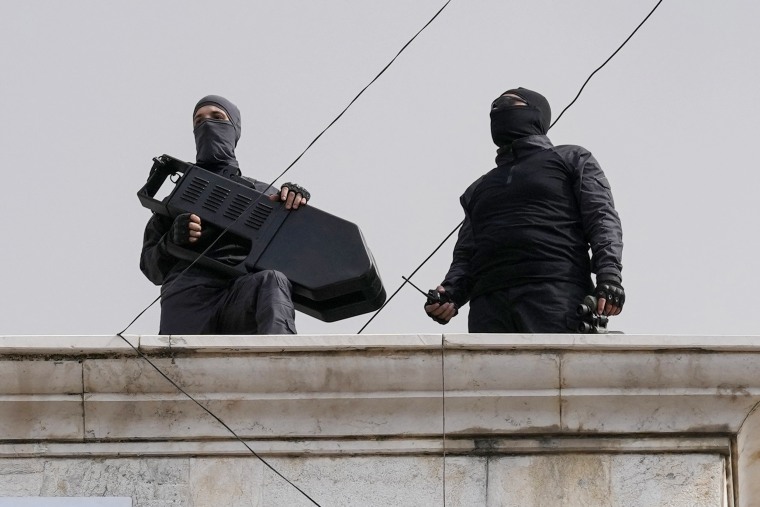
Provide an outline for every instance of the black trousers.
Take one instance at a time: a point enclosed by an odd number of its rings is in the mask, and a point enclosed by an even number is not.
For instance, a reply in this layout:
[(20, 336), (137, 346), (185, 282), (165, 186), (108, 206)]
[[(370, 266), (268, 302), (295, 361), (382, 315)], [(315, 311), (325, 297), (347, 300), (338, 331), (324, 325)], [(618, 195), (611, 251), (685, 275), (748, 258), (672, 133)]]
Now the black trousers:
[(178, 290), (162, 295), (161, 306), (160, 334), (296, 334), (295, 313), (291, 298), (292, 283), (281, 273), (273, 269), (245, 275), (231, 280), (225, 284), (214, 283), (210, 281), (191, 284)]
[(581, 321), (576, 314), (576, 309), (586, 295), (590, 294), (593, 289), (590, 280), (587, 287), (567, 282), (548, 282), (528, 283), (483, 294), (470, 301), (470, 308), (468, 320), (468, 328), (471, 333), (574, 333)]

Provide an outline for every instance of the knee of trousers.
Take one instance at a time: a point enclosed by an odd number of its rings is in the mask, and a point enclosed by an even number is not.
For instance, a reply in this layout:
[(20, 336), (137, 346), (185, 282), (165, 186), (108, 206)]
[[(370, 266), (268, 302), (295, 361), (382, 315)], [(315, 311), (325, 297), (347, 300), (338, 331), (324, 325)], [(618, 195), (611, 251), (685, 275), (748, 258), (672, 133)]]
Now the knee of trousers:
[(262, 286), (274, 288), (274, 287), (278, 286), (284, 290), (291, 292), (292, 288), (292, 284), (282, 272), (275, 270), (265, 270), (252, 275), (259, 280)]

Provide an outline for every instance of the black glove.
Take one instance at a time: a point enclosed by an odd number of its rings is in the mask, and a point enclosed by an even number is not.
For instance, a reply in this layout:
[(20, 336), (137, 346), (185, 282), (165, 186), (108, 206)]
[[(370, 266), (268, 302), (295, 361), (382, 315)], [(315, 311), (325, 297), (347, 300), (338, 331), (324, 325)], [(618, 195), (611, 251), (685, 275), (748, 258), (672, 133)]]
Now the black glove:
[(173, 243), (179, 246), (186, 246), (191, 244), (190, 239), (190, 233), (189, 226), (191, 213), (184, 213), (177, 216), (174, 220), (168, 234), (168, 239)]
[(605, 299), (608, 303), (618, 307), (622, 309), (625, 301), (625, 294), (624, 289), (621, 284), (613, 280), (603, 280), (597, 280), (597, 285), (594, 291), (594, 295), (597, 299), (601, 298)]
[[(443, 293), (439, 292), (435, 289), (428, 290), (428, 297), (426, 301), (424, 306), (432, 305), (433, 304), (438, 303), (442, 305), (446, 303), (453, 302), (448, 293), (444, 292)], [(442, 325), (446, 325), (448, 322), (444, 320), (434, 316), (429, 313), (428, 314), (429, 317), (436, 322)], [(456, 312), (455, 315), (458, 314), (458, 307)]]
[(291, 182), (283, 183), (282, 187), (287, 187), (289, 191), (293, 191), (297, 194), (300, 193), (307, 201), (310, 200), (310, 193), (306, 189), (301, 186)]

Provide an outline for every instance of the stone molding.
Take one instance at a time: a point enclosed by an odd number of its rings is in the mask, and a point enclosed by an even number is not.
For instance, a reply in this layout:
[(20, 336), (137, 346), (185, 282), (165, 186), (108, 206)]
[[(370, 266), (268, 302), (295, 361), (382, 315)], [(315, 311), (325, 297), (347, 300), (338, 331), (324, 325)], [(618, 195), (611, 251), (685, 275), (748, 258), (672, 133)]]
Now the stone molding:
[[(441, 456), (445, 452), (447, 456), (473, 456), (577, 453), (626, 454), (696, 453), (729, 456), (731, 451), (731, 439), (727, 437), (688, 437), (594, 438), (553, 437), (549, 438), (491, 438), (485, 446), (482, 439), (446, 439), (445, 446), (441, 438), (416, 439), (348, 440), (319, 439), (303, 440), (244, 440), (258, 455), (267, 457), (332, 456), (379, 456), (428, 455)], [(12, 443), (0, 444), (0, 458), (63, 457), (79, 456), (100, 457), (232, 456), (249, 457), (251, 452), (238, 441), (222, 440), (183, 441), (153, 441), (148, 443), (137, 441), (109, 442), (60, 442)]]
[[(715, 453), (726, 456), (739, 476), (736, 505), (744, 507), (760, 496), (760, 482), (745, 480), (760, 469), (760, 336), (474, 335), (257, 336), (126, 336), (127, 340), (265, 456), (418, 455), (540, 454), (545, 453)], [(1, 336), (0, 351), (0, 457), (231, 455), (245, 454), (225, 429), (167, 382), (119, 336)]]
[[(612, 335), (431, 335), (300, 336), (260, 336), (131, 336), (127, 338), (173, 379), (236, 430), (242, 438), (427, 438), (442, 434), (444, 396), (446, 409), (446, 433), (452, 437), (531, 435), (600, 435), (737, 434), (750, 411), (760, 402), (760, 337), (667, 337)], [(0, 430), (4, 441), (29, 440), (96, 441), (207, 439), (229, 439), (229, 433), (164, 379), (117, 336), (39, 337), (0, 337)]]

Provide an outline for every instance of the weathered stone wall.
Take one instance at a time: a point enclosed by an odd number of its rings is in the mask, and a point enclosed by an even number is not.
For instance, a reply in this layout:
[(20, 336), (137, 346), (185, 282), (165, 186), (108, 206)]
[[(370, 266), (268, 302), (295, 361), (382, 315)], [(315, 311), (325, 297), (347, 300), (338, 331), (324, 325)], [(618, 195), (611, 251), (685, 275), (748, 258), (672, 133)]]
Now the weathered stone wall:
[[(723, 498), (725, 470), (722, 456), (708, 454), (656, 455), (565, 454), (550, 456), (450, 457), (446, 459), (446, 505), (453, 507), (491, 506), (516, 507), (575, 507), (604, 506), (649, 507), (721, 507)], [(254, 457), (218, 458), (135, 458), (23, 459), (0, 459), (0, 496), (132, 496), (134, 507), (207, 506), (246, 507), (288, 507), (314, 505)], [(298, 458), (271, 458), (271, 464), (323, 506), (343, 507), (356, 506), (436, 507), (443, 505), (443, 460), (438, 457), (385, 457)]]
[[(127, 339), (170, 377), (233, 428), (246, 443), (323, 505), (443, 505), (444, 485), (447, 506), (672, 506), (748, 507), (760, 504), (760, 414), (760, 338), (556, 335), (411, 335), (405, 336), (178, 337), (132, 336)], [(0, 337), (0, 496), (130, 496), (138, 506), (209, 505), (312, 505), (259, 461), (221, 425), (168, 382), (119, 337)]]

